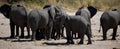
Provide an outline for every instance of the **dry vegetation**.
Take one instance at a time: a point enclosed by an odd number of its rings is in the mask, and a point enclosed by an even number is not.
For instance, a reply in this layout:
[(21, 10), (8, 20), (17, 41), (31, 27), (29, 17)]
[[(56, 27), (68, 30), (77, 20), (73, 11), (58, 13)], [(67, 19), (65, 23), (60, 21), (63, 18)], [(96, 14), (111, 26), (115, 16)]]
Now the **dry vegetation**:
[[(94, 6), (99, 10), (110, 10), (116, 8), (116, 9), (120, 9), (120, 0), (13, 0), (12, 3), (16, 3), (13, 1), (17, 1), (18, 4), (18, 2), (22, 4), (23, 4), (30, 9), (36, 8), (40, 8), (47, 4), (49, 4), (61, 6), (65, 8), (67, 10), (71, 10), (72, 11), (79, 8), (81, 6), (86, 6), (90, 5)], [(6, 0), (0, 0), (0, 3), (3, 4), (4, 3), (8, 1)], [(8, 0), (10, 1), (12, 0)]]

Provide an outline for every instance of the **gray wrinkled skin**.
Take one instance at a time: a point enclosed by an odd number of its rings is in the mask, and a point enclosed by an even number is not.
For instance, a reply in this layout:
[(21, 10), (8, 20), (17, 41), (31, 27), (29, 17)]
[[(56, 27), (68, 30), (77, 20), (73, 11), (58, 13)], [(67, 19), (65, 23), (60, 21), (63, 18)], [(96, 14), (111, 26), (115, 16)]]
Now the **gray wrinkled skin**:
[(107, 31), (112, 28), (113, 29), (112, 40), (116, 40), (116, 38), (115, 38), (118, 26), (119, 24), (120, 26), (120, 10), (114, 10), (112, 11), (105, 11), (102, 15), (100, 19), (100, 25), (102, 26), (103, 34), (103, 40), (106, 40), (107, 38)]
[(10, 22), (11, 36), (10, 35), (11, 38), (15, 37), (15, 35), (14, 30), (16, 25), (16, 35), (18, 38), (19, 34), (19, 26), (21, 29), (21, 36), (23, 39), (24, 35), (24, 27), (27, 27), (27, 28), (28, 34), (28, 38), (30, 36), (29, 31), (29, 26), (28, 28), (27, 25), (27, 17), (28, 13), (26, 8), (24, 6), (20, 5), (13, 6), (8, 4), (5, 4), (0, 7), (0, 12), (3, 13), (4, 16), (8, 18), (9, 18)]
[[(95, 7), (91, 6), (86, 7), (82, 6), (83, 7), (80, 7), (76, 13), (76, 15), (79, 15), (83, 17), (91, 24), (91, 22), (91, 20), (90, 19), (96, 14), (97, 10)], [(92, 32), (91, 27), (91, 25), (90, 26), (89, 30), (90, 28), (90, 32)], [(91, 35), (92, 37), (92, 34)]]

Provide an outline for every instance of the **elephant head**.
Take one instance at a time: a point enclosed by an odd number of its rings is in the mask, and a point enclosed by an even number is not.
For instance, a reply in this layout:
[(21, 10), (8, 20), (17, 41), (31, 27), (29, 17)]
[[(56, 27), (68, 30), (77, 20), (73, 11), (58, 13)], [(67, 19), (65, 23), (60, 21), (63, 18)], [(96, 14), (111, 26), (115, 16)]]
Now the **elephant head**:
[(5, 4), (0, 7), (0, 12), (7, 18), (9, 18), (9, 13), (11, 9), (11, 5), (9, 4)]
[(64, 24), (65, 18), (66, 13), (64, 9), (58, 6), (55, 7), (56, 13), (55, 20), (57, 25), (58, 23), (59, 25), (62, 24), (60, 25)]
[(58, 6), (50, 5), (46, 5), (42, 8), (48, 10), (48, 13), (52, 19), (55, 19), (55, 17), (63, 13), (64, 13), (64, 12), (63, 8), (62, 8)]
[[(90, 18), (91, 18), (96, 14), (97, 10), (95, 7), (91, 6), (86, 7), (82, 6), (83, 7), (80, 7), (76, 13), (76, 15), (82, 15), (80, 14), (85, 15), (89, 15), (90, 13)], [(86, 9), (87, 9), (87, 10), (86, 11)], [(82, 12), (83, 12), (83, 13), (82, 14)]]
[(51, 18), (54, 20), (55, 14), (56, 16), (55, 6), (51, 5), (46, 5), (42, 8), (46, 10), (47, 10), (50, 17)]

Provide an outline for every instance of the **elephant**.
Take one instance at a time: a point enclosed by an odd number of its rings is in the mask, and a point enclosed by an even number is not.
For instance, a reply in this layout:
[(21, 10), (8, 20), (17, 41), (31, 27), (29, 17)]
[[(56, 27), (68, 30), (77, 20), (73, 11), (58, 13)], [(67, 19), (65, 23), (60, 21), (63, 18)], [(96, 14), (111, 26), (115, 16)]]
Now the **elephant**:
[(52, 22), (51, 24), (52, 20), (52, 17), (50, 16), (49, 15), (47, 11), (48, 10), (35, 9), (31, 11), (28, 17), (28, 22), (30, 27), (32, 31), (32, 35), (31, 40), (34, 40), (32, 41), (36, 40), (35, 37), (37, 30), (40, 29), (40, 30), (44, 28), (46, 28), (44, 29), (48, 31), (46, 32), (48, 37), (49, 37), (49, 38), (46, 38), (49, 39), (50, 37), (52, 36), (50, 36), (52, 27), (51, 26)]
[[(21, 30), (21, 36), (20, 37), (22, 37), (23, 39), (24, 35), (24, 27), (26, 27), (27, 27), (28, 36), (29, 37), (30, 37), (30, 33), (29, 26), (28, 28), (27, 25), (27, 21), (28, 11), (24, 6), (20, 5), (14, 5), (14, 6), (9, 4), (5, 4), (0, 7), (0, 11), (4, 16), (10, 20), (10, 25), (11, 33), (10, 38), (19, 37), (19, 28), (20, 26)], [(16, 37), (14, 32), (15, 30), (14, 31), (15, 28), (16, 25)]]
[(91, 39), (91, 35), (90, 37), (91, 33), (90, 31), (89, 27), (90, 29), (90, 24), (83, 16), (77, 15), (72, 16), (67, 14), (63, 12), (59, 13), (55, 18), (55, 21), (59, 23), (60, 25), (60, 23), (64, 25), (66, 29), (66, 35), (67, 39), (66, 37), (67, 41), (66, 44), (74, 44), (73, 37), (72, 38), (72, 33), (78, 33), (79, 36), (81, 40), (80, 41), (78, 44), (83, 44), (84, 42), (83, 43), (84, 37), (84, 35), (87, 35), (88, 39), (88, 43), (86, 44), (92, 44)]
[[(51, 38), (51, 34), (54, 20), (54, 18), (57, 14), (59, 11), (56, 10), (56, 7), (52, 6), (53, 7), (47, 8), (48, 7), (41, 9), (35, 9), (31, 11), (28, 17), (28, 25), (29, 23), (28, 27), (29, 25), (32, 31), (32, 36), (31, 40), (34, 40), (32, 41), (36, 40), (35, 37), (36, 33), (39, 32), (45, 32), (46, 38), (48, 40), (52, 39)], [(38, 31), (39, 30), (41, 31)]]
[[(43, 10), (49, 10), (47, 11), (50, 17), (51, 16), (54, 18), (56, 16), (57, 12), (56, 8), (58, 8), (58, 6), (51, 5), (47, 4), (49, 5), (45, 5), (43, 8)], [(35, 36), (36, 36), (36, 40), (45, 39), (46, 39), (47, 36), (46, 35), (48, 34), (44, 33), (48, 31), (47, 30), (46, 31), (44, 27), (43, 29), (37, 29), (37, 32)], [(55, 31), (54, 29), (55, 25), (54, 26), (54, 20), (50, 22), (53, 23), (52, 26), (52, 28), (51, 39), (55, 39), (55, 33), (53, 33), (53, 29)]]
[[(77, 16), (73, 16), (65, 14), (60, 15), (62, 14), (59, 15), (58, 17), (57, 15), (55, 20), (60, 23), (61, 23), (65, 26), (66, 30), (67, 41), (66, 44), (74, 44), (73, 37), (72, 38), (72, 33), (78, 33), (80, 39), (81, 39), (79, 43), (77, 44), (83, 44), (84, 36), (86, 34), (88, 38), (88, 43), (86, 44), (92, 44), (90, 36), (91, 34), (89, 27), (90, 27), (90, 23), (83, 17), (78, 15)], [(72, 31), (72, 32), (71, 33), (71, 31)]]
[[(53, 21), (53, 27), (51, 35), (51, 38), (57, 40), (55, 39), (60, 39), (60, 37), (63, 37), (63, 33), (64, 27), (62, 25), (58, 24), (56, 24), (56, 21)], [(44, 9), (48, 9), (50, 14), (50, 16), (56, 17), (55, 16), (57, 15), (54, 15), (58, 13), (55, 12), (55, 8), (57, 12), (58, 10), (59, 12), (63, 9), (61, 7), (57, 6), (50, 5), (46, 5), (42, 8)], [(50, 10), (50, 9), (52, 6), (53, 8)], [(43, 32), (45, 32), (43, 30), (45, 29), (42, 29)], [(41, 34), (43, 34), (42, 37), (44, 34), (44, 33)]]
[[(56, 40), (56, 39), (65, 38), (64, 33), (64, 26), (62, 22), (60, 22), (60, 24), (58, 20), (54, 20), (53, 29), (52, 33), (52, 37)], [(58, 11), (58, 14), (66, 13), (62, 7), (58, 6), (56, 6), (56, 10)], [(63, 21), (62, 18), (60, 21)], [(58, 15), (54, 16), (57, 17), (57, 16)], [(57, 19), (56, 17), (55, 19)]]
[(97, 9), (95, 7), (91, 6), (86, 7), (82, 6), (82, 8), (81, 6), (75, 14), (76, 15), (82, 15), (83, 16), (88, 20), (91, 18), (97, 13)]
[[(107, 36), (105, 35), (107, 35), (107, 31), (112, 28), (113, 29), (112, 40), (116, 40), (115, 36), (116, 38), (116, 34), (117, 30), (119, 24), (120, 26), (120, 10), (116, 9), (114, 9), (110, 11), (106, 11), (101, 15), (100, 22), (100, 29), (102, 27), (103, 36), (103, 40), (107, 40)], [(100, 31), (100, 30), (99, 29), (99, 31)]]
[[(47, 29), (46, 31), (44, 27), (43, 29), (37, 29), (36, 36), (35, 34), (36, 38), (35, 36), (36, 40), (45, 39), (47, 38), (47, 34), (44, 32), (47, 32)], [(47, 11), (49, 15), (49, 16), (53, 16), (51, 18), (53, 19), (55, 15), (55, 9), (53, 5), (48, 5), (50, 4), (46, 5), (42, 8), (45, 10), (47, 10)], [(53, 21), (50, 22), (53, 23)], [(53, 26), (53, 24), (51, 25)], [(53, 28), (54, 27), (52, 27), (52, 28)]]
[[(86, 7), (82, 6), (83, 7), (80, 7), (76, 13), (75, 14), (75, 15), (79, 15), (82, 16), (91, 24), (90, 18), (91, 19), (97, 12), (97, 9), (95, 7), (91, 6)], [(90, 24), (90, 28), (89, 28), (92, 33), (91, 26)], [(73, 32), (73, 34), (74, 34), (74, 33)], [(91, 34), (91, 36), (92, 36), (92, 35)]]

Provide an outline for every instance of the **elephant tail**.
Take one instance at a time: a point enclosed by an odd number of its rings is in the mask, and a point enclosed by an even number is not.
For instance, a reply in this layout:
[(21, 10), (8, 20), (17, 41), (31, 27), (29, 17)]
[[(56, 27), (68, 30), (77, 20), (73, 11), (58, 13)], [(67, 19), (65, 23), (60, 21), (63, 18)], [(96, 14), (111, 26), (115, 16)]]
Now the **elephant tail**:
[(98, 31), (99, 33), (101, 30), (101, 23)]

